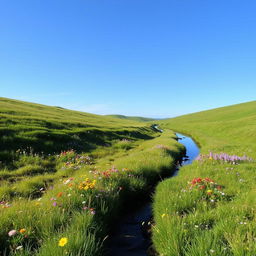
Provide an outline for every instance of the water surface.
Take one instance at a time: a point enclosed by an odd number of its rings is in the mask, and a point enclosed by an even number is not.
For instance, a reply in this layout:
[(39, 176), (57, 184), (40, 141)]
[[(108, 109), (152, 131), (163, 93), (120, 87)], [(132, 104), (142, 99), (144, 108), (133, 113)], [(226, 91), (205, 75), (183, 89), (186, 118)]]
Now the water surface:
[[(147, 223), (152, 220), (152, 202), (146, 202), (140, 207), (132, 212), (127, 213), (127, 215), (121, 217), (116, 223), (116, 227), (114, 228), (114, 232), (110, 235), (108, 243), (108, 256), (152, 256), (150, 248), (152, 244), (148, 228)], [(179, 133), (175, 133), (178, 137), (179, 142), (185, 146), (186, 150), (186, 156), (182, 160), (181, 165), (187, 165), (192, 163), (194, 159), (198, 156), (199, 152), (199, 148), (195, 142), (189, 137), (183, 135)], [(177, 171), (172, 175), (174, 176), (178, 175), (179, 168), (177, 166)], [(160, 130), (157, 125), (155, 128)]]

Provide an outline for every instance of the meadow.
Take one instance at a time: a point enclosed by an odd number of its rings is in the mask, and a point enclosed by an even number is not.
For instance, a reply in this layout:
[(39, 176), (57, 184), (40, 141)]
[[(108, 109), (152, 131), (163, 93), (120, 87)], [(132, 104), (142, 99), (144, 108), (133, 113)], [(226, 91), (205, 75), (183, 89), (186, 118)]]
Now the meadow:
[(201, 154), (192, 164), (181, 168), (178, 176), (166, 180), (158, 184), (154, 198), (154, 214), (155, 224), (153, 230), (153, 242), (159, 254), (163, 256), (193, 256), (204, 255), (241, 256), (245, 255), (251, 256), (256, 255), (256, 216), (255, 209), (256, 202), (255, 177), (256, 141), (255, 133), (256, 127), (256, 101), (210, 110), (158, 122), (163, 129), (171, 129), (189, 135), (197, 141), (201, 149)]
[[(0, 255), (34, 255), (55, 256), (68, 255), (76, 256), (83, 255), (94, 256), (107, 255), (106, 246), (110, 230), (119, 216), (138, 206), (142, 201), (150, 198), (154, 187), (158, 183), (153, 199), (153, 214), (152, 239), (156, 252), (162, 256), (196, 256), (200, 255), (251, 256), (256, 254), (255, 178), (256, 140), (254, 133), (256, 126), (256, 101), (192, 114), (170, 119), (154, 121), (149, 119), (119, 116), (101, 116), (49, 106), (0, 98), (0, 132), (1, 136), (0, 153)], [(174, 131), (189, 135), (198, 143), (201, 151), (199, 157), (192, 164), (181, 168), (177, 176), (163, 180), (175, 171), (177, 161), (184, 152), (184, 147), (178, 142)], [(165, 132), (161, 133), (153, 127), (156, 122)]]
[(70, 255), (78, 256), (83, 255), (94, 256), (106, 254), (105, 246), (110, 228), (118, 216), (132, 208), (149, 196), (156, 182), (171, 174), (175, 169), (177, 159), (181, 157), (184, 150), (183, 146), (177, 142), (175, 134), (167, 129), (163, 134), (152, 128), (152, 124), (139, 119), (135, 120), (112, 117), (99, 116), (65, 109), (1, 98), (0, 103), (1, 156), (0, 177), (0, 255), (43, 255), (47, 256)]

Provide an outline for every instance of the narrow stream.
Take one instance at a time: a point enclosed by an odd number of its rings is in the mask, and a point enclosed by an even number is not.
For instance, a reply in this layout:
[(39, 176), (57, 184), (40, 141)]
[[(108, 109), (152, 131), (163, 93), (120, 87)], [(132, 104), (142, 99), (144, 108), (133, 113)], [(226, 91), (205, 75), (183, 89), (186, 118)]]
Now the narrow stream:
[[(143, 204), (140, 208), (134, 211), (129, 213), (127, 216), (123, 216), (120, 220), (117, 221), (116, 226), (114, 232), (110, 235), (108, 243), (108, 256), (150, 256), (155, 254), (151, 249), (152, 245), (149, 232), (148, 234), (149, 226), (146, 224), (152, 220), (152, 207), (151, 209), (152, 202), (148, 202)], [(191, 164), (196, 157), (198, 156), (199, 152), (199, 148), (195, 142), (191, 138), (186, 136), (176, 132), (176, 134), (180, 143), (184, 145), (186, 149), (186, 155), (182, 161), (181, 166)], [(173, 175), (175, 177), (178, 173), (179, 167)]]

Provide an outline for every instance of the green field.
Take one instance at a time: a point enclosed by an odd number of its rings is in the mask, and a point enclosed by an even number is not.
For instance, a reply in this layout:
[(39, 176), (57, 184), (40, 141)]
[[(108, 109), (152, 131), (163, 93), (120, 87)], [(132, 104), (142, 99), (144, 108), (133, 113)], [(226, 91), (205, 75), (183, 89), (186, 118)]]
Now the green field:
[[(255, 174), (256, 144), (256, 101), (247, 103), (230, 106), (178, 117), (159, 122), (162, 128), (169, 129), (190, 135), (198, 142), (201, 148), (201, 157), (191, 165), (183, 167), (178, 176), (164, 181), (158, 185), (154, 199), (154, 206), (155, 226), (153, 230), (153, 240), (156, 248), (160, 255), (167, 256), (182, 255), (187, 256), (210, 255), (227, 256), (256, 255), (256, 193), (255, 186), (256, 178)], [(241, 161), (236, 160), (236, 156), (241, 157), (246, 156)]]
[(65, 109), (1, 98), (0, 103), (1, 130), (0, 203), (0, 255), (71, 255), (75, 256), (84, 255), (98, 256), (104, 254), (105, 240), (113, 221), (117, 219), (119, 215), (131, 208), (136, 207), (136, 201), (140, 202), (149, 196), (153, 186), (158, 181), (175, 170), (176, 159), (180, 157), (184, 149), (176, 140), (175, 134), (169, 130), (161, 134), (151, 127), (152, 123), (89, 114)]
[[(0, 99), (0, 255), (41, 255), (48, 256), (73, 255), (103, 256), (106, 252), (105, 245), (110, 228), (119, 216), (133, 208), (149, 197), (153, 187), (160, 181), (153, 198), (154, 224), (152, 228), (152, 238), (156, 251), (163, 256), (179, 256), (222, 255), (227, 256), (256, 255), (256, 222), (255, 209), (256, 201), (255, 178), (256, 138), (254, 134), (256, 127), (256, 101), (163, 120), (152, 120), (138, 117), (110, 116), (103, 116), (3, 98)], [(184, 147), (177, 142), (174, 131), (189, 135), (195, 139), (201, 148), (201, 155), (192, 165), (182, 167), (178, 176), (161, 181), (175, 170), (175, 164), (184, 151)], [(155, 122), (165, 131), (161, 133), (152, 127)]]

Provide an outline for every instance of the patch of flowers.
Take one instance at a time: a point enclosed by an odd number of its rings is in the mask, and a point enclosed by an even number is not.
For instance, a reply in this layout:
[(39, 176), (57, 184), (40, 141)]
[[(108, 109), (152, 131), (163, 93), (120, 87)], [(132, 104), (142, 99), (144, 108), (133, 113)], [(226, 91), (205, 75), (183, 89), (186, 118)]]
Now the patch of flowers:
[(95, 212), (95, 208), (91, 208), (87, 206), (85, 206), (84, 205), (83, 210), (88, 212), (93, 215), (95, 215), (96, 211)]
[(75, 152), (75, 150), (71, 149), (73, 150), (65, 151), (61, 152), (57, 157), (61, 162), (64, 162), (64, 167), (63, 165), (62, 169), (69, 169), (71, 168), (77, 170), (75, 169), (79, 169), (84, 165), (89, 165), (93, 164), (92, 158), (90, 156), (86, 155), (80, 155)]
[(84, 181), (80, 182), (80, 184), (78, 186), (79, 190), (87, 190), (94, 189), (97, 181), (95, 180), (96, 179), (92, 180), (88, 178), (87, 177)]
[(214, 203), (218, 201), (225, 200), (229, 199), (230, 197), (226, 195), (223, 191), (223, 187), (211, 179), (209, 178), (202, 178), (198, 177), (200, 178), (195, 178), (191, 181), (189, 182), (190, 190), (195, 190), (200, 192), (201, 200), (204, 200), (211, 203)]
[(230, 155), (226, 153), (214, 153), (210, 152), (209, 154), (201, 154), (195, 159), (199, 161), (209, 160), (213, 160), (220, 161), (233, 164), (237, 164), (241, 162), (248, 161), (250, 162), (254, 160), (253, 159), (245, 155), (241, 157), (241, 156), (234, 155)]
[(24, 240), (29, 238), (30, 232), (29, 232), (24, 228), (20, 228), (22, 229), (13, 229), (8, 232), (7, 235), (9, 237), (10, 247), (11, 251), (16, 252), (14, 251), (22, 250), (23, 248), (23, 246)]
[(0, 206), (3, 208), (7, 208), (11, 207), (11, 204), (6, 201), (0, 201)]
[(96, 170), (91, 170), (90, 173), (94, 175), (95, 178), (100, 179), (104, 178), (108, 178), (120, 175), (124, 173), (128, 174), (129, 177), (132, 176), (131, 172), (133, 171), (127, 168), (123, 168), (120, 170), (116, 169), (118, 168), (113, 167), (104, 171)]

